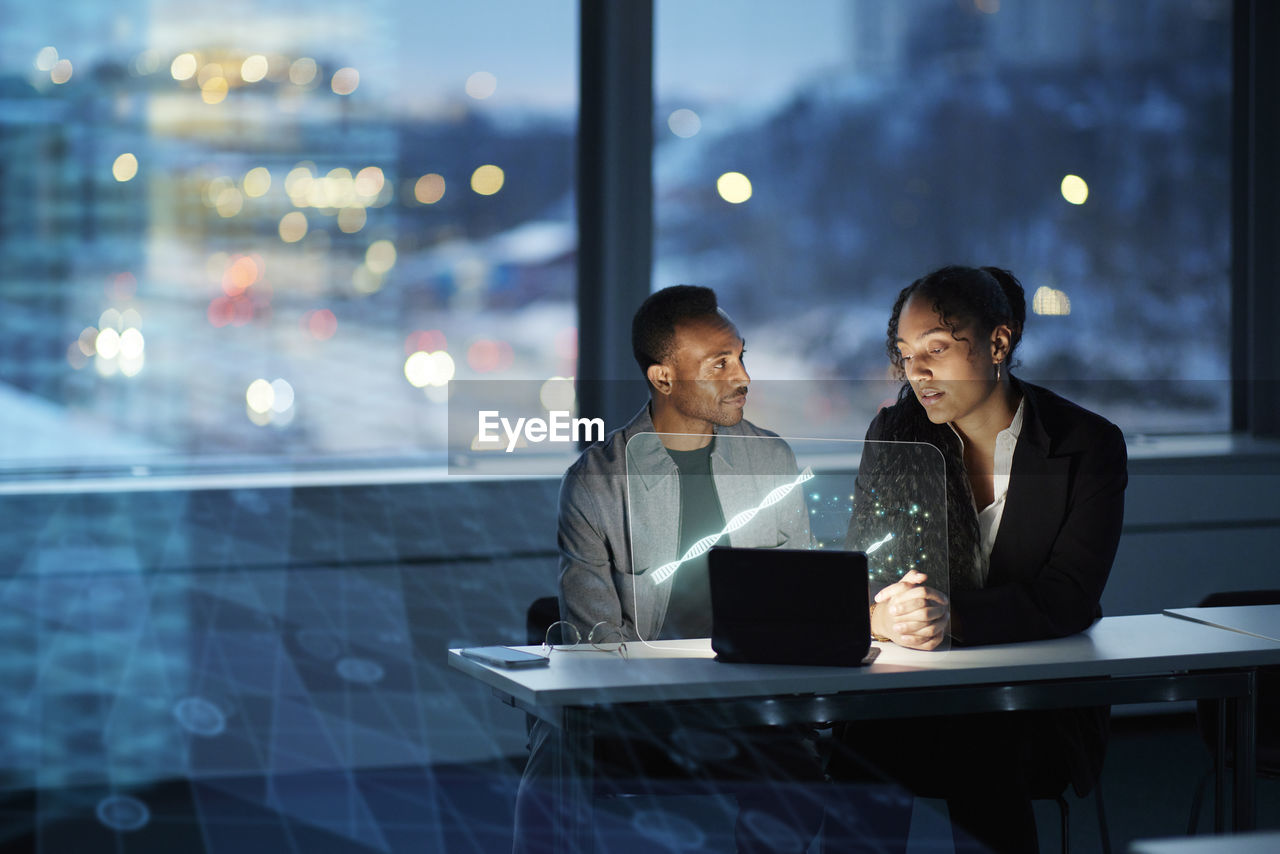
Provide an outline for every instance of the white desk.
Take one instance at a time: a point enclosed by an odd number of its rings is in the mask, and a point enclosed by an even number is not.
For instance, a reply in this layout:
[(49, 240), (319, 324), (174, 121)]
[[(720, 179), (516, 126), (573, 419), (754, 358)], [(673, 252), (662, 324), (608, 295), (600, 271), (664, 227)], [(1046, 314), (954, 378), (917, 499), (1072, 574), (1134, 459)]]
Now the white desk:
[(1165, 609), (1162, 613), (1168, 616), (1201, 623), (1219, 628), (1280, 642), (1280, 605), (1252, 605), (1246, 606), (1203, 607), (1172, 609)]
[(1227, 836), (1205, 836), (1159, 839), (1134, 840), (1129, 847), (1130, 854), (1273, 854), (1280, 849), (1280, 832), (1271, 831)]
[[(628, 644), (630, 659), (602, 652), (553, 652), (551, 666), (527, 671), (490, 668), (450, 650), (450, 665), (486, 683), (507, 702), (563, 728), (579, 784), (566, 794), (577, 797), (590, 789), (593, 740), (596, 734), (680, 725), (711, 727), (743, 726), (1047, 708), (1217, 698), (1236, 722), (1234, 830), (1253, 829), (1256, 667), (1280, 664), (1280, 643), (1160, 615), (1105, 618), (1082, 634), (1056, 640), (931, 652), (912, 651), (886, 644), (874, 664), (858, 668), (731, 664), (714, 661), (708, 642), (676, 641)], [(575, 815), (589, 815), (589, 806), (578, 804)]]

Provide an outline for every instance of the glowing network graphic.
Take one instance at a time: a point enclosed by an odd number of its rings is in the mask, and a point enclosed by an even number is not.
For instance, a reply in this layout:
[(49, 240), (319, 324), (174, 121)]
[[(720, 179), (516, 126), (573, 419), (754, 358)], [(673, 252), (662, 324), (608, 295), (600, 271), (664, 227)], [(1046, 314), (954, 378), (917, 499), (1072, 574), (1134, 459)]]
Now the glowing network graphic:
[(182, 727), (195, 735), (210, 738), (220, 735), (226, 728), (226, 717), (219, 707), (203, 697), (193, 696), (181, 700), (173, 707), (173, 713)]
[(95, 813), (100, 823), (113, 830), (121, 832), (135, 831), (147, 825), (150, 820), (150, 811), (144, 803), (135, 798), (125, 795), (111, 795), (100, 801), (96, 806)]
[(372, 684), (381, 680), (384, 675), (384, 669), (377, 662), (367, 659), (355, 657), (345, 657), (338, 661), (335, 669), (339, 676), (348, 681), (367, 684)]
[(684, 563), (705, 553), (724, 536), (745, 526), (762, 510), (776, 504), (789, 494), (800, 484), (813, 478), (814, 474), (811, 467), (806, 467), (794, 481), (775, 488), (755, 507), (740, 512), (727, 522), (724, 528), (718, 533), (704, 537), (693, 544), (680, 559), (666, 564), (656, 569), (652, 575), (654, 583), (662, 583), (669, 579)]
[(646, 809), (636, 812), (631, 819), (632, 828), (642, 836), (658, 844), (664, 849), (673, 851), (700, 849), (706, 841), (706, 832), (691, 820), (681, 815), (663, 810)]

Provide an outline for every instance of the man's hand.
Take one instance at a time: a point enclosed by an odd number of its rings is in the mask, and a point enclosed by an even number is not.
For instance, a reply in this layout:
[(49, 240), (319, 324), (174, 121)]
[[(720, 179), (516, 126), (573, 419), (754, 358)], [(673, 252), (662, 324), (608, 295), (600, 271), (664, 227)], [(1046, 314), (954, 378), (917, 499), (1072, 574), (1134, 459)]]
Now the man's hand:
[(927, 579), (925, 574), (911, 570), (899, 581), (882, 589), (875, 596), (876, 605), (872, 617), (872, 632), (890, 638), (894, 643), (908, 648), (931, 650), (941, 644), (945, 637), (950, 615), (948, 597), (941, 592), (924, 584)]

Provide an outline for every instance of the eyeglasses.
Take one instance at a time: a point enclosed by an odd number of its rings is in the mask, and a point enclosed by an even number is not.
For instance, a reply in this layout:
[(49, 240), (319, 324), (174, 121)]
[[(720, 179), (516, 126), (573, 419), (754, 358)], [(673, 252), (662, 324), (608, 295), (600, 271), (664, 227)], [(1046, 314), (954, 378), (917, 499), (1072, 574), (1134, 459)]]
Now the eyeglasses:
[[(628, 656), (625, 640), (621, 629), (606, 621), (597, 622), (588, 633), (586, 641), (588, 648), (580, 648), (583, 639), (580, 631), (574, 623), (561, 620), (553, 623), (549, 626), (542, 647), (542, 653), (549, 657), (553, 651), (566, 652), (618, 652), (625, 660)], [(561, 627), (562, 642), (554, 645), (551, 640), (554, 631), (557, 627)]]

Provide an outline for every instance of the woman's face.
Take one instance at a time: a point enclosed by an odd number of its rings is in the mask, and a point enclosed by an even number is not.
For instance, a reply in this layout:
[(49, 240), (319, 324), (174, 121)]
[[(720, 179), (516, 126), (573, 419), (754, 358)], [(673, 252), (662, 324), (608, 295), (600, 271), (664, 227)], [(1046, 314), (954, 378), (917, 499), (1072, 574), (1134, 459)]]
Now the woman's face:
[(899, 314), (897, 346), (902, 359), (902, 366), (913, 391), (933, 423), (964, 422), (979, 416), (992, 404), (1000, 400), (994, 369), (995, 354), (999, 352), (1001, 326), (988, 339), (980, 340), (972, 328), (958, 329), (954, 336), (928, 300), (911, 297)]

